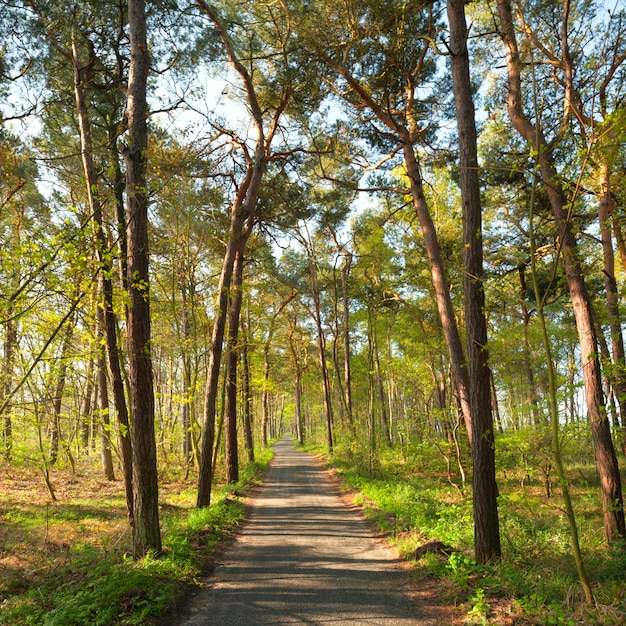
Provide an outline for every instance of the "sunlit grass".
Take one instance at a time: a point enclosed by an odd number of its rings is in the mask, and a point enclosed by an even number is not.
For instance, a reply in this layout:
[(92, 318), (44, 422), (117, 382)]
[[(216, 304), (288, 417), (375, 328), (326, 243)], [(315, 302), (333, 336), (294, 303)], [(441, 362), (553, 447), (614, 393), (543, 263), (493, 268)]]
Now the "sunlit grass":
[[(413, 563), (417, 575), (438, 576), (442, 581), (442, 593), (448, 594), (449, 601), (462, 605), (468, 611), (468, 623), (499, 623), (503, 619), (524, 619), (537, 624), (623, 624), (626, 619), (626, 549), (607, 547), (604, 538), (599, 486), (589, 442), (569, 440), (566, 447), (568, 471), (583, 553), (592, 581), (597, 607), (591, 611), (585, 605), (570, 547), (570, 536), (555, 474), (541, 440), (528, 442), (523, 435), (515, 434), (510, 441), (502, 437), (498, 444), (500, 453), (498, 474), (500, 527), (503, 557), (499, 563), (486, 566), (477, 565), (473, 559), (473, 520), (471, 485), (463, 486), (458, 471), (453, 477), (456, 487), (451, 485), (442, 456), (431, 446), (421, 442), (419, 451), (410, 450), (401, 457), (397, 449), (379, 448), (374, 462), (363, 463), (364, 453), (354, 454), (349, 446), (338, 446), (330, 462), (356, 492), (354, 501), (364, 507), (367, 516), (389, 535), (401, 554), (410, 560), (418, 547), (430, 540), (438, 540), (453, 550), (452, 554), (428, 554)], [(481, 622), (471, 622), (471, 616), (479, 614)], [(482, 613), (488, 604), (492, 610), (487, 616)]]
[[(254, 467), (245, 468), (239, 484), (215, 489), (211, 507), (199, 510), (195, 508), (195, 477), (185, 481), (170, 475), (160, 488), (163, 553), (135, 561), (130, 558), (131, 538), (127, 521), (121, 482), (108, 483), (84, 469), (81, 482), (65, 471), (56, 471), (53, 478), (63, 494), (56, 503), (46, 501), (45, 492), (35, 488), (37, 496), (25, 500), (20, 496), (29, 489), (11, 489), (11, 475), (3, 475), (0, 502), (0, 623), (9, 625), (44, 624), (48, 626), (77, 626), (119, 624), (147, 624), (172, 606), (202, 571), (206, 558), (228, 540), (244, 516), (245, 508), (238, 494), (255, 481), (272, 456), (267, 450)], [(20, 486), (36, 483), (39, 477), (34, 471), (30, 476), (21, 478)]]

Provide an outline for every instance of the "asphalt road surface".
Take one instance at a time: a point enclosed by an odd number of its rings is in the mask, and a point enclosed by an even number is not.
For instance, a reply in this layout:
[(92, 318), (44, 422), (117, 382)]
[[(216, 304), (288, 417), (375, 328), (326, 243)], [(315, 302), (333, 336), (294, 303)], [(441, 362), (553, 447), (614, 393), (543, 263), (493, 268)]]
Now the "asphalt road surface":
[(358, 512), (347, 507), (336, 493), (323, 470), (317, 466), (310, 454), (295, 450), (290, 440), (284, 438), (274, 446), (275, 456), (259, 494), (253, 501), (251, 515), (243, 531), (224, 556), (207, 588), (202, 589), (192, 598), (183, 615), (172, 621), (177, 626), (249, 626), (277, 624), (320, 624), (325, 626), (338, 624), (425, 625), (435, 624), (436, 620), (423, 614), (407, 592), (407, 572), (401, 568), (397, 557), (362, 519)]

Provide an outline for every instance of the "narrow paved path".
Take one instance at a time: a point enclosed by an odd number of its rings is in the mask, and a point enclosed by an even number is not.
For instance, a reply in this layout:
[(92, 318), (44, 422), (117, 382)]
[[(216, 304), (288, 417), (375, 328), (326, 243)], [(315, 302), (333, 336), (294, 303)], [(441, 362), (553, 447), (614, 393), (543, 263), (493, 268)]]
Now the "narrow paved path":
[(290, 440), (285, 439), (275, 444), (275, 456), (260, 493), (254, 500), (250, 518), (242, 533), (224, 556), (224, 561), (216, 570), (209, 587), (198, 592), (186, 609), (186, 615), (174, 621), (177, 626), (250, 626), (276, 624), (343, 624), (424, 625), (437, 623), (421, 613), (406, 591), (407, 572), (399, 568), (397, 557), (372, 531), (356, 512), (347, 508), (331, 486), (324, 471), (316, 465), (310, 454), (295, 450)]

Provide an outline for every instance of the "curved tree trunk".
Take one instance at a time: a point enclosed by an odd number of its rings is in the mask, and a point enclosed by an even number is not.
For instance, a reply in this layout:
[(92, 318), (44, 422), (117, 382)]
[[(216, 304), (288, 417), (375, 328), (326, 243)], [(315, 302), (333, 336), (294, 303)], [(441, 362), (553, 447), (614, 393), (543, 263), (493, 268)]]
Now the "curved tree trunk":
[(200, 454), (197, 506), (202, 507), (210, 506), (211, 486), (213, 477), (212, 466), (213, 449), (215, 436), (215, 423), (219, 377), (228, 308), (228, 300), (236, 253), (237, 242), (240, 238), (244, 219), (240, 212), (240, 207), (236, 200), (232, 213), (229, 236), (218, 287), (218, 300), (215, 319), (212, 334), (206, 385)]
[(626, 536), (621, 479), (610, 428), (605, 409), (600, 366), (592, 307), (578, 258), (577, 244), (572, 229), (561, 182), (554, 163), (553, 157), (541, 129), (534, 126), (523, 113), (520, 62), (510, 4), (509, 0), (497, 0), (499, 17), (506, 54), (508, 77), (508, 109), (511, 122), (518, 132), (529, 144), (536, 154), (540, 175), (554, 215), (563, 261), (577, 328), (582, 364), (585, 398), (594, 446), (596, 460), (601, 480), (605, 535), (609, 542)]
[(207, 377), (198, 487), (197, 507), (209, 506), (212, 478), (211, 462), (214, 440), (216, 401), (229, 295), (237, 246), (241, 238), (245, 222), (249, 220), (250, 228), (253, 222), (255, 209), (266, 164), (266, 152), (271, 141), (271, 134), (266, 140), (263, 123), (263, 113), (259, 105), (251, 77), (245, 66), (239, 61), (227, 30), (211, 5), (202, 0), (196, 0), (197, 4), (209, 18), (220, 36), (230, 63), (242, 80), (247, 96), (257, 134), (254, 156), (247, 155), (248, 165), (245, 179), (241, 185), (232, 206), (229, 236), (218, 288), (218, 303), (211, 341), (211, 347)]
[(239, 243), (236, 253), (233, 272), (234, 276), (230, 293), (229, 325), (228, 332), (226, 380), (226, 431), (225, 444), (227, 476), (227, 483), (237, 482), (239, 478), (239, 467), (237, 437), (237, 369), (239, 358), (239, 350), (238, 341), (240, 316), (243, 296), (242, 288), (243, 282), (244, 250), (251, 228), (251, 224)]
[[(472, 441), (472, 424), (470, 403), (469, 378), (463, 348), (454, 313), (444, 264), (435, 226), (424, 194), (421, 173), (415, 153), (410, 129), (391, 116), (387, 109), (377, 104), (364, 86), (342, 65), (332, 65), (334, 70), (343, 77), (363, 106), (368, 107), (380, 121), (396, 135), (401, 147), (410, 184), (410, 190), (414, 208), (420, 224), (429, 262), (438, 311), (449, 353), (455, 387), (457, 392), (469, 440)], [(410, 113), (407, 109), (405, 117), (410, 118)]]

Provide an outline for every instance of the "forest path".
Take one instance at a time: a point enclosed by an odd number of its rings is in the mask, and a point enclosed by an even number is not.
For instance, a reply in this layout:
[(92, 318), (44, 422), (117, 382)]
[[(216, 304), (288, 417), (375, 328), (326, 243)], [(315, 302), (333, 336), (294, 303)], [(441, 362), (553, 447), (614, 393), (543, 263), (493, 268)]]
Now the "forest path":
[(333, 488), (325, 471), (317, 465), (310, 454), (295, 450), (290, 440), (284, 439), (274, 445), (275, 455), (262, 487), (253, 501), (250, 517), (241, 534), (226, 553), (209, 582), (210, 586), (199, 591), (190, 601), (183, 614), (171, 621), (178, 626), (244, 626), (278, 624), (324, 624), (431, 625), (441, 622), (433, 615), (426, 615), (408, 594), (408, 573), (400, 567), (398, 558), (363, 520), (358, 512), (347, 507)]

